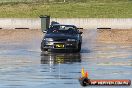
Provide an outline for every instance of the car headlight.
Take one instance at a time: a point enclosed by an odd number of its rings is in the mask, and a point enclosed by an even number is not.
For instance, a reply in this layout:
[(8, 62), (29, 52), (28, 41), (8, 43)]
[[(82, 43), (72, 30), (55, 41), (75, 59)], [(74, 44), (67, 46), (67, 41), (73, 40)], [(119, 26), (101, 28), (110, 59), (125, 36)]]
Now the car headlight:
[(77, 41), (74, 39), (67, 39), (67, 41)]
[(51, 38), (46, 38), (43, 40), (48, 41), (53, 41), (53, 39)]

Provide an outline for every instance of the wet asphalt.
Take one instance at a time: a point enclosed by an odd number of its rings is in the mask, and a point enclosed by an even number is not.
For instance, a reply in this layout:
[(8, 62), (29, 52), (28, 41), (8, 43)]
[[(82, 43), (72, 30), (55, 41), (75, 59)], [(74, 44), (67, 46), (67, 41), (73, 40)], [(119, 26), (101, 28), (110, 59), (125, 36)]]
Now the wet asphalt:
[[(23, 42), (5, 42), (7, 43), (0, 42), (0, 88), (82, 88), (82, 87), (79, 83), (78, 79), (81, 75), (80, 71), (81, 71), (82, 66), (89, 74), (89, 78), (92, 79), (128, 79), (132, 80), (132, 46), (129, 44), (123, 44), (99, 42), (96, 41), (97, 35), (96, 37), (97, 34), (95, 30), (91, 30), (87, 31), (84, 31), (83, 36), (83, 38), (82, 49), (80, 53), (53, 53), (41, 52), (40, 47), (40, 43), (42, 38), (40, 37), (35, 38), (35, 40)], [(132, 86), (125, 87), (117, 86), (115, 88), (131, 88)], [(104, 86), (100, 87), (99, 88), (107, 88)], [(97, 88), (99, 87), (89, 87), (92, 88)], [(108, 88), (112, 88), (114, 87), (106, 87)]]

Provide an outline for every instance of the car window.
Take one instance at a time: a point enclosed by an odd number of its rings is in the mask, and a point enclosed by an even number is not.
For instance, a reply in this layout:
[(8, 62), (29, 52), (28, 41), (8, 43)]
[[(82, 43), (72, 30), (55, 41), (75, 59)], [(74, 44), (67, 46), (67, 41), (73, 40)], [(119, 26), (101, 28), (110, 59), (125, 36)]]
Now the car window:
[(63, 33), (72, 34), (76, 34), (77, 32), (77, 31), (76, 27), (67, 25), (53, 25), (55, 26), (51, 26), (49, 30), (48, 29), (47, 33)]

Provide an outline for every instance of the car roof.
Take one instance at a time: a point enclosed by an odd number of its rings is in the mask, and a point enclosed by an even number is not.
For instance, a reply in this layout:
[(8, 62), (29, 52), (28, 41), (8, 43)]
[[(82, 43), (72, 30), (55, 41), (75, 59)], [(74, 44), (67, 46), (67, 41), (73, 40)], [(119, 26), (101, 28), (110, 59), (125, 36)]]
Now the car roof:
[(70, 25), (58, 24), (54, 24), (50, 26), (72, 26), (77, 27), (74, 25)]

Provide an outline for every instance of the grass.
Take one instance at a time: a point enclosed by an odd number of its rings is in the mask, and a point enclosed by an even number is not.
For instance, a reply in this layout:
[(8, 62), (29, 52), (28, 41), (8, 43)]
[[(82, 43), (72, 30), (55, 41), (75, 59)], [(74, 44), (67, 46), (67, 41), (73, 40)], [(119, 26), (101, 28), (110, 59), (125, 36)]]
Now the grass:
[(28, 3), (29, 2), (23, 3), (19, 3), (15, 2), (11, 3), (12, 2), (6, 3), (1, 3), (0, 6), (0, 17), (3, 18), (26, 18), (39, 17), (41, 15), (50, 15), (51, 17), (60, 18), (132, 18), (132, 1), (130, 0), (111, 0), (103, 0), (105, 1), (97, 0), (91, 0), (88, 2), (84, 3), (80, 2), (76, 3), (75, 2), (69, 3), (70, 2), (62, 3)]

